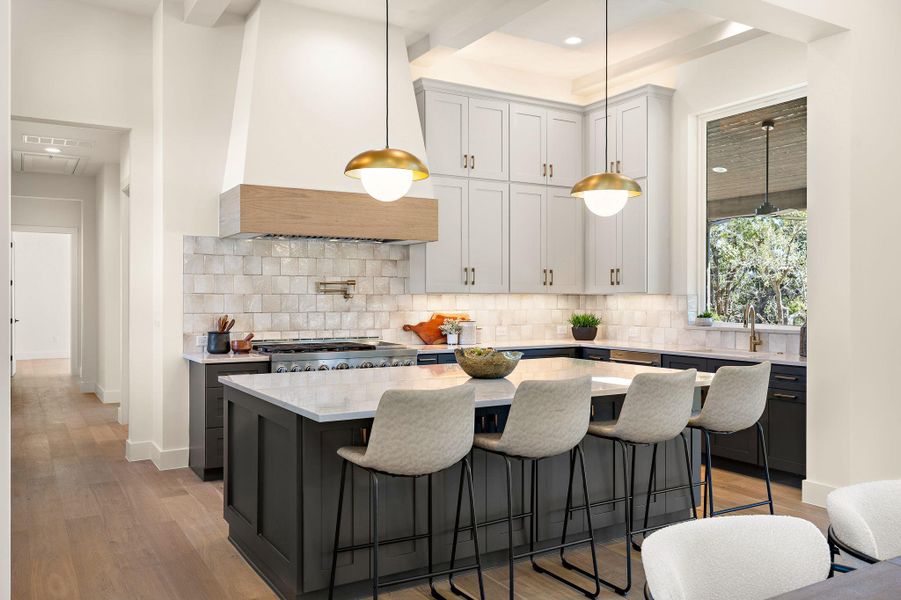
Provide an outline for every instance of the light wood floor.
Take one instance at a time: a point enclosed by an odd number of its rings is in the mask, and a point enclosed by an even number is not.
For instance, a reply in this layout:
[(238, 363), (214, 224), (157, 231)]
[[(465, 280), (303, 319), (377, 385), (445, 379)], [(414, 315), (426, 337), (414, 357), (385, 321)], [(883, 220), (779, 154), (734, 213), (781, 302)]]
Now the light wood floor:
[[(92, 394), (81, 394), (74, 379), (68, 375), (68, 361), (22, 361), (12, 383), (12, 455), (13, 599), (47, 600), (65, 598), (130, 600), (135, 599), (267, 599), (276, 598), (229, 544), (222, 514), (222, 483), (202, 483), (188, 468), (160, 472), (149, 461), (130, 463), (123, 458), (127, 428), (116, 423), (116, 405), (104, 405)], [(585, 597), (533, 572), (525, 561), (517, 566), (516, 591), (521, 600)], [(762, 481), (716, 470), (717, 507), (759, 499), (763, 489)], [(776, 512), (804, 517), (825, 528), (825, 511), (801, 503), (799, 489), (775, 484)], [(599, 558), (603, 576), (622, 580), (623, 543), (599, 545)], [(507, 598), (506, 568), (500, 567), (485, 572), (486, 591), (488, 598)], [(428, 598), (427, 586), (383, 594), (391, 600)], [(639, 553), (634, 553), (636, 570), (631, 598), (640, 598), (643, 581)], [(475, 593), (474, 575), (460, 578), (461, 587)], [(574, 561), (587, 567), (588, 549), (573, 553)], [(602, 598), (616, 598), (615, 593), (603, 592)]]

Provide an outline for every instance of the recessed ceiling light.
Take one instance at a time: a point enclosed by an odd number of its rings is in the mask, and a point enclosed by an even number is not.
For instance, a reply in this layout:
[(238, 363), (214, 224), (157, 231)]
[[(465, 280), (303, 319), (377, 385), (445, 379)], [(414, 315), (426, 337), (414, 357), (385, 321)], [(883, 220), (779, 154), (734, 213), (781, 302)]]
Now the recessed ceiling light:
[(48, 147), (44, 149), (46, 150), (45, 151), (49, 153), (56, 154), (60, 153), (62, 151), (58, 148), (52, 147)]
[(725, 173), (729, 170), (725, 167), (720, 166), (716, 166), (712, 168), (712, 171), (716, 173)]
[(568, 45), (578, 45), (582, 43), (582, 38), (577, 36), (570, 36), (570, 37), (565, 38), (564, 43)]

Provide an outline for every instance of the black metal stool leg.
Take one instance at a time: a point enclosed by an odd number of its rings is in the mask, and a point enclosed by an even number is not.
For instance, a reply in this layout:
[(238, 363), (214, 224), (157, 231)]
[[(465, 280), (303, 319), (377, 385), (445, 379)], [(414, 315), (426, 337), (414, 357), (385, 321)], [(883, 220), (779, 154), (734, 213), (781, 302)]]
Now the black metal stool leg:
[[(643, 530), (648, 530), (648, 525), (652, 491), (656, 486), (656, 464), (658, 448), (658, 444), (654, 444), (653, 446), (651, 466), (650, 469), (649, 480), (645, 502), (645, 509), (643, 521)], [(634, 542), (633, 541), (632, 546), (636, 551), (641, 551), (641, 546)], [(642, 531), (642, 539), (646, 538), (646, 531)]]
[(333, 547), (328, 598), (329, 600), (333, 599), (335, 583), (337, 562), (339, 540), (342, 516), (344, 489), (345, 491), (345, 478), (348, 464), (347, 460), (342, 459), (341, 477), (339, 489), (339, 496), (337, 510), (336, 528)]
[[(457, 501), (457, 505), (451, 551), (449, 570), (455, 569), (456, 551), (457, 547), (462, 501), (462, 496), (464, 484), (464, 480), (466, 475), (464, 466), (461, 466), (461, 470)], [(454, 581), (454, 575), (452, 572), (449, 576), (449, 583), (452, 590), (456, 592)], [(436, 597), (437, 592), (434, 587), (430, 585), (432, 597)], [(475, 528), (472, 530), (475, 532)]]
[(627, 583), (625, 587), (621, 588), (613, 588), (617, 593), (624, 595), (630, 590), (632, 579), (631, 547), (632, 545), (632, 503), (634, 488), (634, 472), (635, 448), (631, 446), (631, 470), (627, 460), (628, 450), (626, 442), (618, 441), (622, 449), (623, 459), (623, 476), (624, 490), (626, 497), (625, 507), (626, 539), (626, 545)]
[[(572, 489), (575, 465), (575, 449), (570, 451), (570, 466), (566, 505), (564, 515), (563, 532), (562, 530), (561, 544), (565, 543), (568, 531), (568, 527), (569, 521), (572, 517)], [(568, 564), (565, 557), (565, 547), (560, 547), (560, 558), (565, 567)]]
[[(468, 485), (471, 525), (475, 554), (477, 574), (481, 599), (484, 600), (484, 586), (481, 565), (481, 559), (478, 541), (478, 527), (475, 516), (474, 495), (470, 465), (468, 458), (464, 457), (461, 462), (461, 470), (457, 501), (457, 505), (449, 569), (448, 580), (451, 591), (457, 595), (472, 600), (472, 596), (456, 586), (454, 579), (455, 571), (456, 550), (459, 536), (464, 479)], [(431, 597), (441, 600), (445, 598), (434, 586), (430, 584)]]
[[(468, 459), (464, 457), (464, 465), (468, 486), (471, 517), (472, 532), (477, 569), (477, 575), (481, 600), (485, 600), (485, 595), (482, 568), (478, 534), (478, 528), (474, 500), (473, 478), (471, 468)], [(455, 592), (459, 593), (456, 589)]]
[(371, 487), (370, 491), (371, 499), (371, 515), (372, 545), (372, 582), (373, 600), (377, 600), (378, 596), (379, 581), (378, 568), (378, 516), (378, 477), (374, 472), (370, 472)]
[(695, 496), (695, 488), (693, 480), (692, 464), (687, 439), (684, 431), (679, 435), (682, 441), (684, 452), (684, 458), (686, 465), (688, 479), (690, 499), (692, 508), (691, 517), (693, 519), (697, 519), (697, 510)]
[(774, 506), (771, 487), (771, 483), (765, 439), (763, 428), (760, 422), (758, 420), (757, 425), (758, 435), (763, 456), (764, 462), (764, 470), (768, 500), (770, 515), (774, 514)]
[(509, 586), (509, 600), (515, 600), (514, 583), (514, 555), (513, 532), (513, 517), (512, 494), (512, 471), (510, 459), (504, 455), (506, 471), (507, 512), (508, 544), (508, 564)]
[(585, 500), (587, 525), (589, 532), (590, 544), (595, 587), (595, 590), (591, 597), (596, 597), (600, 594), (601, 588), (601, 584), (595, 544), (596, 544), (591, 516), (591, 505), (586, 470), (584, 453), (581, 444), (577, 446), (583, 485), (583, 492)]
[[(432, 505), (433, 497), (433, 476), (431, 473), (427, 475), (427, 543), (428, 565), (428, 571), (430, 574), (434, 571), (433, 564), (433, 509)], [(430, 575), (428, 578), (429, 587), (435, 597), (434, 579)], [(459, 513), (459, 497), (458, 499), (458, 515)]]
[[(713, 486), (711, 446), (711, 439), (710, 432), (705, 429), (702, 429), (705, 436), (705, 487), (705, 507), (704, 516), (713, 516), (715, 512), (713, 492)], [(709, 502), (709, 512), (706, 510)]]

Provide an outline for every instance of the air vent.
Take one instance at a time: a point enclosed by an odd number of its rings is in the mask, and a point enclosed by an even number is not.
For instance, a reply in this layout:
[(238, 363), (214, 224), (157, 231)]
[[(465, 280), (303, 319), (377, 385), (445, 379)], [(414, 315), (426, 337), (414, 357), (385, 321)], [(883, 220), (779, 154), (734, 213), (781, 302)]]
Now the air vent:
[(51, 136), (42, 136), (30, 134), (23, 134), (22, 138), (24, 143), (46, 146), (52, 146), (73, 148), (90, 149), (94, 147), (95, 142), (90, 140), (82, 140), (71, 138), (66, 138)]
[(61, 175), (74, 175), (82, 159), (75, 156), (69, 156), (61, 154), (53, 155), (31, 152), (13, 151), (13, 170), (21, 172), (54, 174)]
[(252, 239), (267, 240), (303, 240), (324, 241), (335, 242), (358, 243), (367, 243), (380, 244), (396, 240), (391, 240), (368, 238), (331, 237), (319, 236), (285, 235), (267, 234), (255, 236)]

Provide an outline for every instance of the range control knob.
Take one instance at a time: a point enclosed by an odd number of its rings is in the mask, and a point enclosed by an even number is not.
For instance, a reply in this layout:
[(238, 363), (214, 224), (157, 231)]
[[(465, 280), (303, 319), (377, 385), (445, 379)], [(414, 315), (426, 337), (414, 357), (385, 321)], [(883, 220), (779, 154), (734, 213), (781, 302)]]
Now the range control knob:
[(284, 373), (288, 372), (288, 370), (286, 366), (280, 366), (276, 368), (276, 373)]
[(380, 368), (389, 367), (390, 365), (388, 361), (386, 360), (381, 361), (378, 366)]
[(375, 365), (371, 362), (367, 361), (359, 365), (359, 368), (365, 369), (370, 368), (374, 368)]
[(303, 370), (306, 372), (313, 371), (316, 369), (311, 365), (310, 366), (309, 364), (305, 366)]
[(349, 364), (345, 362), (343, 362), (336, 365), (335, 369), (338, 370), (346, 370), (350, 368)]
[(403, 362), (403, 366), (411, 366), (413, 365), (413, 361), (411, 360), (407, 360)]
[(320, 365), (318, 368), (319, 371), (325, 371), (329, 370), (329, 369), (328, 365), (322, 364), (324, 365)]
[(300, 372), (302, 371), (302, 367), (299, 365), (295, 365), (291, 367), (291, 372)]

